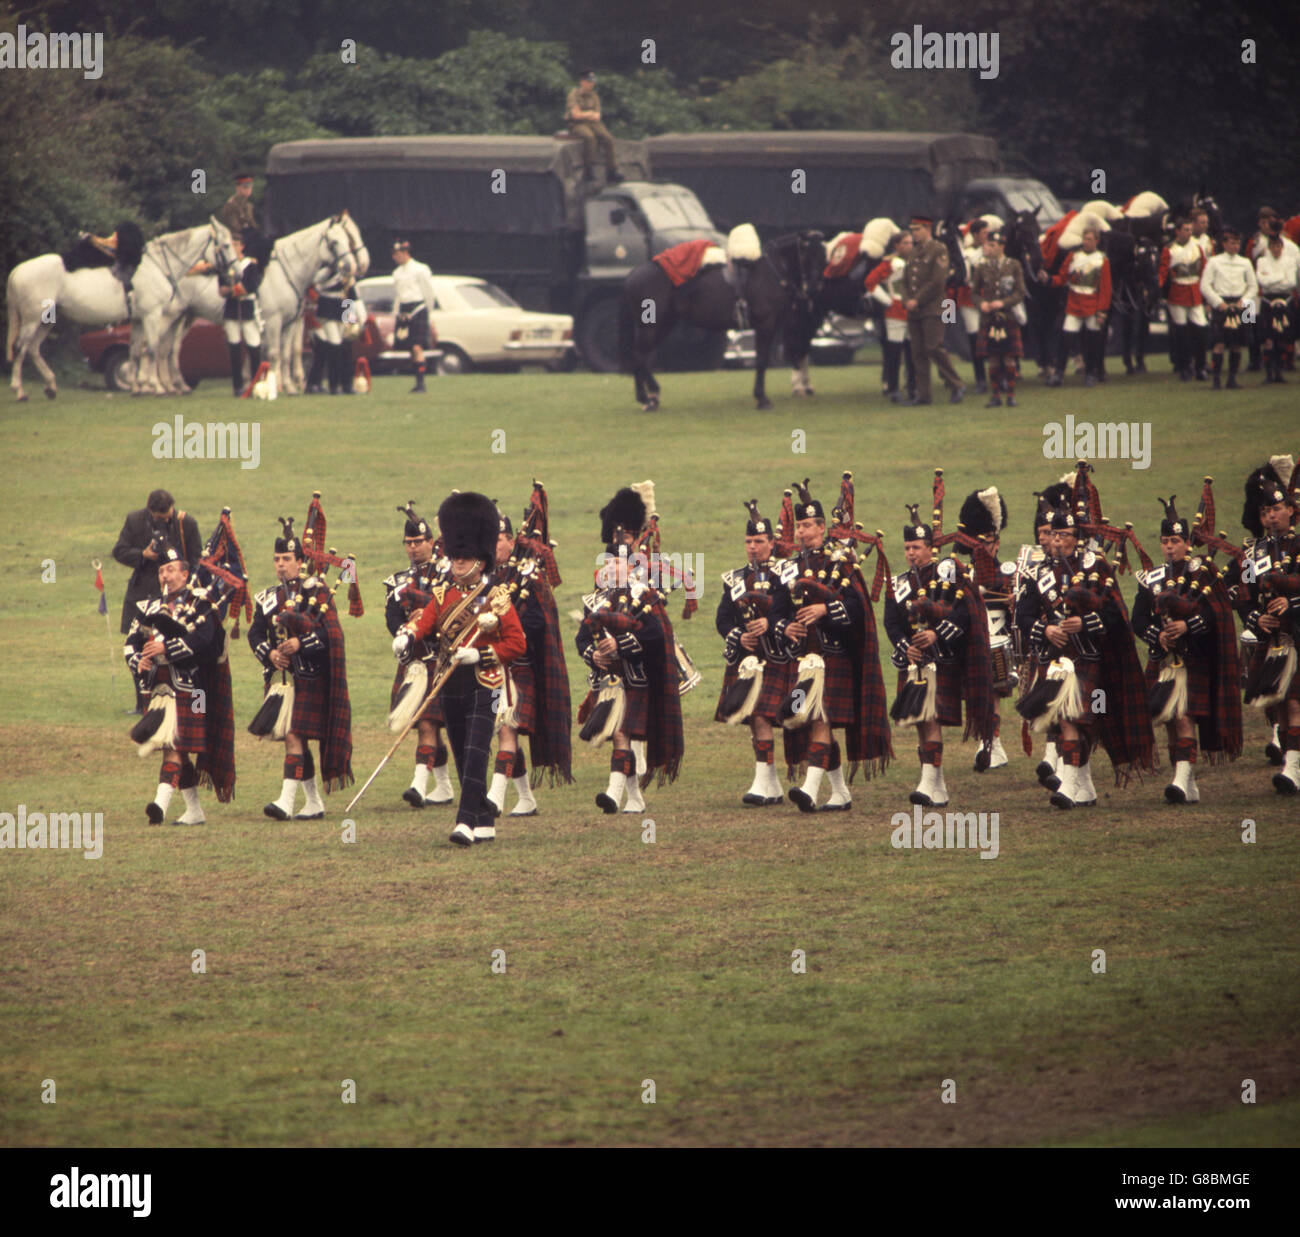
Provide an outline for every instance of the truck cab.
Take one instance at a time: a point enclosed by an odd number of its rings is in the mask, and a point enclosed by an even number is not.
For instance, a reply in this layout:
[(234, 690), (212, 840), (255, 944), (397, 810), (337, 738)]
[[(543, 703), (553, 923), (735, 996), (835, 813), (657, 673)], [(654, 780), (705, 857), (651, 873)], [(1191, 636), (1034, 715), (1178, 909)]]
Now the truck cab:
[(1035, 214), (1038, 230), (1042, 232), (1066, 214), (1065, 209), (1050, 189), (1040, 181), (1032, 177), (1010, 176), (993, 176), (970, 180), (962, 187), (957, 204), (957, 214), (963, 221), (990, 212), (1009, 222), (1019, 211), (1028, 210)]

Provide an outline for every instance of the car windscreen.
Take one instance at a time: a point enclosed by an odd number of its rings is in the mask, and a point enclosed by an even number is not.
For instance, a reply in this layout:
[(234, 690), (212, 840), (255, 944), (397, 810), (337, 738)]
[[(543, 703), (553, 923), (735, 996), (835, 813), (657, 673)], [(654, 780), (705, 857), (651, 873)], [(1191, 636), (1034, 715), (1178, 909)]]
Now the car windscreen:
[(651, 228), (657, 230), (685, 227), (705, 229), (711, 231), (713, 227), (712, 221), (693, 195), (646, 196), (639, 199), (639, 204)]
[(487, 283), (457, 284), (455, 291), (471, 309), (497, 308), (502, 307), (519, 308), (518, 303), (496, 285)]
[(1016, 211), (1028, 210), (1035, 214), (1038, 225), (1045, 228), (1062, 217), (1065, 211), (1050, 189), (1045, 186), (1035, 186), (1031, 189), (1023, 186), (1016, 186), (1006, 189), (1006, 196), (1009, 202)]

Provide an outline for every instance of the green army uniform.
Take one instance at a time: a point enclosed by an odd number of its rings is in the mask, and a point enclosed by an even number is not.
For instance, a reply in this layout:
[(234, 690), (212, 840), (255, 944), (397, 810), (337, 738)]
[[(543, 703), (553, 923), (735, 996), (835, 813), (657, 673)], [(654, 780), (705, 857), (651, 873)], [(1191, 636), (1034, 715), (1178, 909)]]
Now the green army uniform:
[(598, 151), (603, 159), (608, 174), (612, 180), (617, 173), (614, 139), (601, 121), (576, 121), (572, 119), (574, 111), (600, 111), (600, 99), (594, 87), (580, 85), (569, 92), (566, 103), (565, 118), (569, 132), (583, 140), (584, 150), (584, 162), (589, 176), (594, 168)]
[(916, 374), (916, 400), (929, 403), (931, 399), (931, 361), (935, 364), (941, 377), (954, 394), (963, 386), (943, 345), (944, 328), (941, 313), (949, 266), (948, 249), (934, 238), (916, 244), (903, 273), (903, 301), (917, 300), (916, 308), (907, 310), (908, 331)]

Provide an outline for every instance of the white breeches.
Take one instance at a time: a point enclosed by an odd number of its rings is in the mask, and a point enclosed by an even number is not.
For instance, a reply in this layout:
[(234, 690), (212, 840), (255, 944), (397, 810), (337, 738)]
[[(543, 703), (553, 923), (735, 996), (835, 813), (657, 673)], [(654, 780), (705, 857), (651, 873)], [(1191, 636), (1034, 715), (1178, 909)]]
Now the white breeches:
[(908, 337), (906, 320), (887, 318), (885, 320), (886, 338), (888, 342), (901, 343), (906, 341)]
[(1207, 320), (1204, 305), (1192, 306), (1192, 307), (1170, 304), (1168, 310), (1170, 320), (1173, 325), (1183, 326), (1189, 323), (1196, 326), (1207, 326)]
[(258, 322), (254, 320), (241, 321), (229, 320), (224, 320), (222, 325), (227, 343), (231, 345), (238, 345), (241, 341), (251, 348), (261, 347), (261, 331)]
[(316, 337), (332, 345), (340, 344), (343, 339), (343, 323), (339, 321), (324, 321), (319, 324), (314, 333)]
[(978, 308), (963, 305), (959, 307), (963, 325), (967, 335), (975, 334), (979, 331), (980, 317)]
[(1097, 314), (1084, 319), (1074, 315), (1066, 314), (1062, 329), (1067, 333), (1078, 333), (1082, 327), (1090, 331), (1098, 331), (1103, 328)]

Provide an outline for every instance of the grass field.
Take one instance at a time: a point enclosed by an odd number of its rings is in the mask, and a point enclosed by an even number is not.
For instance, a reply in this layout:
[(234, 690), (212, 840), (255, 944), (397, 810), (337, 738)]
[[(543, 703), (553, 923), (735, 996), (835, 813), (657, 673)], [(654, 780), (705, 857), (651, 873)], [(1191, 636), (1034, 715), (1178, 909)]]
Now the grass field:
[[(815, 370), (817, 397), (795, 403), (776, 374), (773, 412), (753, 411), (747, 374), (665, 375), (663, 412), (639, 415), (625, 377), (535, 374), (438, 379), (418, 398), (403, 378), (380, 379), (369, 397), (234, 403), (218, 382), (183, 400), (155, 401), (66, 389), (56, 401), (3, 405), (4, 537), (11, 584), (0, 593), (0, 747), (4, 775), (0, 809), (103, 811), (103, 858), (44, 850), (0, 852), (1, 1142), (55, 1146), (527, 1144), (1294, 1145), (1300, 1125), (1296, 905), (1300, 810), (1272, 792), (1254, 716), (1239, 763), (1202, 772), (1199, 806), (1165, 808), (1162, 775), (1117, 791), (1099, 755), (1097, 809), (1054, 813), (1016, 743), (1009, 768), (980, 777), (950, 733), (946, 767), (953, 808), (1000, 814), (1000, 853), (894, 850), (889, 825), (916, 779), (913, 745), (896, 735), (897, 761), (882, 779), (856, 787), (852, 812), (808, 819), (790, 807), (742, 809), (752, 758), (743, 732), (712, 724), (722, 653), (712, 623), (721, 572), (743, 560), (743, 499), (756, 495), (774, 518), (783, 487), (807, 475), (829, 507), (844, 467), (855, 471), (858, 519), (885, 530), (898, 563), (904, 501), (928, 506), (932, 468), (947, 469), (950, 526), (967, 491), (996, 482), (1011, 508), (1004, 554), (1031, 535), (1033, 494), (1073, 463), (1043, 458), (1044, 424), (1065, 419), (1150, 423), (1150, 468), (1098, 460), (1096, 477), (1108, 517), (1132, 522), (1158, 558), (1158, 494), (1177, 493), (1191, 513), (1205, 471), (1217, 477), (1221, 526), (1236, 538), (1242, 478), (1270, 452), (1295, 449), (1295, 386), (1216, 393), (1159, 375), (1052, 391), (1028, 382), (1017, 410), (937, 406), (926, 419), (882, 402), (874, 367)], [(321, 489), (333, 545), (358, 557), (366, 617), (345, 620), (358, 781), (390, 743), (383, 721), (393, 671), (379, 581), (404, 563), (397, 505), (411, 497), (428, 517), (451, 488), (484, 490), (517, 518), (535, 476), (547, 483), (561, 570), (560, 614), (576, 609), (599, 547), (597, 511), (620, 484), (654, 478), (667, 551), (704, 556), (702, 612), (677, 631), (707, 678), (685, 701), (687, 755), (680, 780), (647, 796), (658, 840), (642, 842), (642, 817), (604, 817), (591, 803), (604, 781), (608, 753), (576, 753), (576, 786), (539, 792), (542, 816), (501, 824), (498, 843), (463, 852), (447, 844), (451, 813), (405, 806), (406, 753), (358, 806), (356, 844), (340, 842), (342, 801), (321, 822), (272, 824), (260, 810), (279, 788), (279, 753), (244, 734), (261, 682), (245, 641), (234, 652), (238, 794), (200, 829), (147, 828), (143, 811), (158, 769), (127, 743), (129, 690), (117, 628), (126, 572), (108, 559), (124, 514), (164, 485), (209, 534), (221, 504), (231, 505), (256, 588), (268, 584), (276, 515), (304, 516), (311, 489)], [(153, 424), (185, 420), (259, 420), (261, 463), (153, 458)], [(112, 636), (97, 612), (91, 558), (106, 560)], [(1255, 1080), (1257, 1104), (1241, 1103), (1243, 1079)], [(206, 951), (207, 974), (191, 972), (193, 950)]]

